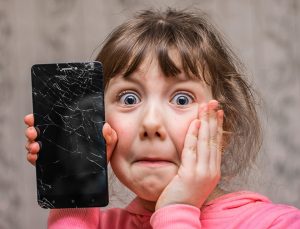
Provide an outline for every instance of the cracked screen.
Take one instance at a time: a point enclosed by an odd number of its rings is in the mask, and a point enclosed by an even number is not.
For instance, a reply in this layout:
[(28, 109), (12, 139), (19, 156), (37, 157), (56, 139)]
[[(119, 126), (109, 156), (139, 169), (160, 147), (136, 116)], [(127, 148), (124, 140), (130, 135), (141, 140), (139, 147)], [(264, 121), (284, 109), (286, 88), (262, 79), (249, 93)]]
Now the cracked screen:
[(35, 127), (38, 132), (38, 136), (37, 140), (41, 147), (36, 164), (37, 188), (38, 204), (44, 208), (87, 207), (104, 206), (108, 204), (107, 176), (107, 169), (105, 143), (102, 133), (102, 129), (104, 122), (104, 103), (103, 82), (102, 65), (98, 62), (81, 63), (41, 64), (32, 66), (32, 84), (33, 110), (35, 122)]

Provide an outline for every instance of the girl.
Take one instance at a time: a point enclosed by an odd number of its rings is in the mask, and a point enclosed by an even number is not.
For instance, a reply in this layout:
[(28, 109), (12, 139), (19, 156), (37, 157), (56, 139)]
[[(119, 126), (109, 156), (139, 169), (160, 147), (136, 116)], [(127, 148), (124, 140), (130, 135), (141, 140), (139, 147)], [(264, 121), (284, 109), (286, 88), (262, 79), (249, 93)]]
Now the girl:
[[(120, 26), (110, 34), (97, 58), (103, 64), (105, 79), (105, 109), (107, 122), (102, 129), (107, 145), (107, 156), (114, 172), (120, 181), (138, 196), (124, 209), (115, 208), (104, 211), (95, 208), (83, 209), (51, 209), (48, 222), (49, 228), (230, 228), (300, 228), (300, 211), (293, 207), (273, 204), (265, 197), (256, 193), (245, 191), (229, 193), (222, 189), (220, 184), (226, 184), (229, 180), (247, 169), (255, 159), (260, 146), (260, 129), (251, 88), (242, 76), (241, 65), (219, 34), (201, 15), (169, 9), (163, 12), (155, 11), (145, 11)], [(24, 122), (29, 126), (26, 132), (27, 139), (28, 161), (34, 164), (38, 156), (39, 146), (34, 140), (37, 136), (32, 115), (27, 115)]]

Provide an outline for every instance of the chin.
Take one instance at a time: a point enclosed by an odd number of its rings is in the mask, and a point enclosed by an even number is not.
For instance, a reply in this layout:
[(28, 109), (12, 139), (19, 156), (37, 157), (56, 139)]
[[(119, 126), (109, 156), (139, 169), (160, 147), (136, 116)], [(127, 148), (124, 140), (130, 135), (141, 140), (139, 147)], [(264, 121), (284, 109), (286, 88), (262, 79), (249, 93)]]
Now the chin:
[(136, 195), (145, 200), (150, 201), (156, 202), (165, 188), (167, 186), (168, 182), (165, 182), (165, 185), (162, 185), (163, 182), (147, 182), (146, 184), (142, 184), (140, 187), (136, 187), (136, 190), (132, 190), (134, 191)]

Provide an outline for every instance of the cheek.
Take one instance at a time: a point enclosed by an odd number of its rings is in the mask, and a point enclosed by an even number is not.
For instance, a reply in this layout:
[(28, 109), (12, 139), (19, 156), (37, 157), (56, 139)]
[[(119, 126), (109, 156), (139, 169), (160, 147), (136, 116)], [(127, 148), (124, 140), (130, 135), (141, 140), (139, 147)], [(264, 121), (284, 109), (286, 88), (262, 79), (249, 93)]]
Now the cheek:
[(127, 117), (119, 113), (118, 110), (114, 109), (114, 106), (111, 104), (107, 102), (105, 104), (105, 114), (106, 122), (116, 131), (118, 135), (122, 135), (123, 132), (127, 130), (125, 129), (128, 128), (128, 123), (130, 123), (130, 119)]
[(178, 152), (182, 152), (183, 146), (184, 148), (184, 143), (186, 135), (188, 128), (189, 125), (191, 121), (182, 122), (182, 121), (171, 127), (174, 129), (170, 132), (172, 133), (171, 137), (173, 141)]
[(120, 115), (108, 115), (106, 116), (106, 120), (115, 131), (116, 131), (118, 140), (116, 146), (115, 151), (124, 151), (123, 149), (129, 148), (129, 147), (132, 143), (133, 139), (137, 132), (136, 127), (132, 121), (132, 120)]
[(168, 120), (168, 125), (169, 129), (168, 131), (173, 142), (178, 152), (182, 152), (183, 146), (184, 148), (184, 143), (186, 136), (187, 132), (192, 121), (198, 118), (198, 107), (194, 107), (196, 108), (187, 112), (175, 114), (172, 115), (173, 118)]

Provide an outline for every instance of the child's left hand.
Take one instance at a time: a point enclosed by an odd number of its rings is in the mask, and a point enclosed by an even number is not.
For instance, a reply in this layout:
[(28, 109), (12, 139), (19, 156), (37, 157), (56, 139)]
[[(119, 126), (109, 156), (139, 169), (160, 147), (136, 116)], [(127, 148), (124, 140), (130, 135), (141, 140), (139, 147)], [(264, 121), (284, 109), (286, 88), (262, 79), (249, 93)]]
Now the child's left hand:
[(167, 205), (174, 204), (186, 204), (195, 206), (200, 208), (219, 182), (221, 175), (221, 150), (222, 146), (223, 118), (224, 113), (223, 110), (218, 110), (218, 103), (216, 100), (212, 100), (207, 104), (201, 104), (199, 111), (199, 117), (200, 121), (197, 119), (191, 122), (190, 126), (187, 132), (181, 157), (181, 165), (176, 176), (174, 177), (161, 194), (156, 204), (156, 210)]

